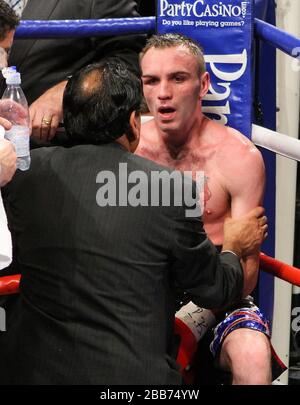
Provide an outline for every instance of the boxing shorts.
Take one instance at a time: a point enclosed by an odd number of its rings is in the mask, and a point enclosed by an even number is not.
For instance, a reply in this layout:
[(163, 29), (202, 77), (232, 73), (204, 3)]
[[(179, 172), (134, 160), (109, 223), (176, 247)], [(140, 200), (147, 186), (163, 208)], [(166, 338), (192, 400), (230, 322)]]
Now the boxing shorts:
[[(218, 357), (223, 343), (226, 337), (232, 332), (240, 328), (245, 328), (258, 331), (265, 334), (270, 339), (270, 335), (269, 322), (261, 311), (253, 302), (252, 297), (248, 296), (226, 312), (225, 317), (214, 329), (214, 338), (210, 345), (210, 349), (214, 357)], [(272, 360), (272, 372), (273, 380), (277, 379), (287, 367), (282, 363), (271, 344)]]

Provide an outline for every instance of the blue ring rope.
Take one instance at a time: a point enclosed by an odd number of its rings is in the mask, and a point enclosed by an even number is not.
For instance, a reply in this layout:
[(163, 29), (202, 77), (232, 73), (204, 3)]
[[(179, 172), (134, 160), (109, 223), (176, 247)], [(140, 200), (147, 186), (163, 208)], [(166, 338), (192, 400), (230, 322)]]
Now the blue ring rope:
[(31, 38), (36, 39), (65, 38), (81, 38), (97, 36), (107, 36), (120, 35), (139, 34), (154, 33), (156, 29), (156, 17), (147, 17), (145, 18), (130, 18), (106, 19), (94, 20), (96, 19), (82, 20), (23, 20), (17, 28), (15, 37), (21, 39)]
[[(132, 34), (147, 34), (156, 32), (156, 17), (143, 17), (139, 18), (129, 18), (89, 20), (22, 20), (16, 31), (16, 38), (20, 38), (24, 39), (28, 38), (39, 39), (62, 38), (82, 38), (96, 36), (129, 35)], [(255, 33), (258, 38), (272, 45), (293, 57), (299, 57), (300, 39), (272, 25), (255, 18)]]
[(255, 18), (255, 33), (258, 38), (279, 49), (285, 53), (291, 56), (296, 57), (300, 54), (300, 39), (270, 24)]

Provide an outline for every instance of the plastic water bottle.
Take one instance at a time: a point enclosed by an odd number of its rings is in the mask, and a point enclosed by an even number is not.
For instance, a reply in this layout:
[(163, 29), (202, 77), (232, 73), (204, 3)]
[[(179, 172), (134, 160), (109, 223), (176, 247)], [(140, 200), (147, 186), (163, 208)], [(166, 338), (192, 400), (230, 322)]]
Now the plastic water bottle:
[(24, 171), (29, 169), (30, 165), (29, 131), (29, 113), (27, 100), (21, 87), (21, 80), (20, 73), (15, 71), (14, 67), (8, 68), (4, 74), (7, 86), (0, 102), (0, 117), (6, 118), (8, 120), (12, 123), (12, 128), (5, 133), (5, 138), (9, 140), (14, 144), (17, 156), (17, 168)]

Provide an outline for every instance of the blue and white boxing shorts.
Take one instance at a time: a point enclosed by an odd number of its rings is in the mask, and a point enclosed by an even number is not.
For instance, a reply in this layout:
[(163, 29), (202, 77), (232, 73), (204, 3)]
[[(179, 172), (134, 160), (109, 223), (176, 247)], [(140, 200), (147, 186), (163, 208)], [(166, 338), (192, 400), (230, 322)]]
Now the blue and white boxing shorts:
[[(269, 322), (261, 311), (253, 302), (252, 297), (248, 296), (237, 304), (235, 307), (230, 309), (230, 311), (226, 312), (225, 319), (216, 326), (214, 330), (214, 337), (212, 342), (210, 345), (210, 349), (214, 357), (218, 357), (223, 343), (226, 337), (235, 330), (241, 328), (246, 328), (264, 333), (269, 339), (270, 336)], [(286, 370), (286, 366), (282, 363), (271, 344), (272, 360), (272, 370), (273, 380), (277, 378)]]
[(214, 330), (214, 339), (210, 345), (210, 349), (214, 357), (218, 356), (223, 342), (228, 334), (237, 329), (242, 328), (246, 328), (262, 332), (263, 333), (270, 338), (270, 332), (268, 322), (264, 315), (260, 310), (253, 302), (252, 297), (249, 296), (237, 304), (240, 305), (237, 309), (231, 309), (230, 312), (226, 312), (225, 319), (216, 326)]

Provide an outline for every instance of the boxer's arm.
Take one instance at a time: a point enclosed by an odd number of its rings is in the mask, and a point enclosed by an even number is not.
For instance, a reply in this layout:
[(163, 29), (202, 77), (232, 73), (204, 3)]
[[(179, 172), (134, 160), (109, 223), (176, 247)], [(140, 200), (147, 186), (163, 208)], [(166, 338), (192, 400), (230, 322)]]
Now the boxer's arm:
[[(229, 178), (230, 180), (227, 186), (231, 199), (231, 215), (233, 218), (237, 218), (243, 215), (258, 205), (262, 205), (265, 185), (265, 170), (262, 157), (259, 151), (253, 146), (249, 146), (244, 149), (239, 157), (238, 161), (240, 162), (238, 171), (236, 167)], [(254, 272), (259, 265), (259, 259), (258, 254), (254, 256), (248, 256), (247, 259), (243, 260), (243, 266), (247, 266), (248, 269), (253, 269), (254, 276), (251, 285), (246, 293), (251, 293), (250, 288), (254, 289), (257, 281), (257, 273)]]

